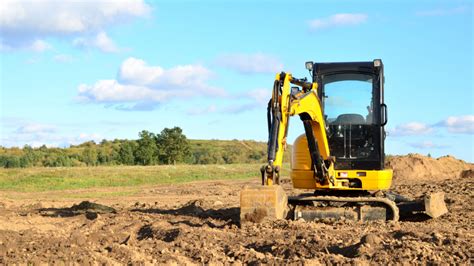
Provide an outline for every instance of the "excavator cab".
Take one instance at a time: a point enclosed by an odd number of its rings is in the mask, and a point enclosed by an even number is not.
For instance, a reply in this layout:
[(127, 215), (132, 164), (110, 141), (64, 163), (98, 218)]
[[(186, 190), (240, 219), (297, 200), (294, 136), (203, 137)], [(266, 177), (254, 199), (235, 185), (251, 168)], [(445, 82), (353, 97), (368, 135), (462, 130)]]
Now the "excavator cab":
[(318, 63), (309, 62), (307, 66), (312, 72), (313, 81), (318, 83), (318, 91), (325, 119), (329, 147), (332, 155), (336, 159), (334, 165), (335, 170), (384, 170), (384, 143), (385, 133), (384, 126), (387, 122), (387, 109), (383, 99), (384, 78), (383, 73), (383, 64), (379, 58), (371, 62)]
[(326, 141), (333, 159), (333, 182), (327, 185), (312, 181), (313, 160), (308, 149), (308, 134), (303, 134), (296, 139), (293, 146), (290, 175), (295, 188), (326, 190), (386, 190), (390, 187), (392, 179), (392, 170), (384, 168), (384, 142), (386, 134), (384, 128), (387, 122), (387, 108), (384, 102), (384, 85), (383, 64), (380, 59), (365, 62), (306, 63), (306, 68), (310, 71), (313, 81), (317, 86), (318, 101), (313, 103), (321, 110), (324, 121), (319, 123), (325, 127), (326, 138), (317, 140), (319, 142)]

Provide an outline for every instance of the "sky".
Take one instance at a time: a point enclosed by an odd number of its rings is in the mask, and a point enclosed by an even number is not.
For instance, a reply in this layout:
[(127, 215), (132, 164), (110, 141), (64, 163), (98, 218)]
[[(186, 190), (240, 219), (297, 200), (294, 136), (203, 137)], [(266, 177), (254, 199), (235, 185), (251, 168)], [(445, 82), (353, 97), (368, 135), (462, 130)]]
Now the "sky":
[[(305, 61), (324, 62), (368, 61), (381, 58), (385, 68), (385, 101), (388, 106), (386, 154), (422, 153), (437, 157), (449, 154), (470, 162), (474, 162), (473, 5), (472, 1), (336, 1), (292, 1), (288, 2), (254, 1), (113, 1), (109, 0), (81, 1), (33, 1), (3, 0), (0, 6), (0, 145), (6, 147), (29, 145), (36, 146), (43, 145), (64, 147), (90, 140), (137, 139), (139, 130), (147, 130), (158, 133), (165, 127), (180, 126), (189, 139), (238, 139), (267, 141), (266, 107), (276, 73), (283, 71), (292, 73), (296, 77), (310, 77), (304, 66)], [(294, 118), (289, 133), (290, 142), (305, 131), (298, 118)]]

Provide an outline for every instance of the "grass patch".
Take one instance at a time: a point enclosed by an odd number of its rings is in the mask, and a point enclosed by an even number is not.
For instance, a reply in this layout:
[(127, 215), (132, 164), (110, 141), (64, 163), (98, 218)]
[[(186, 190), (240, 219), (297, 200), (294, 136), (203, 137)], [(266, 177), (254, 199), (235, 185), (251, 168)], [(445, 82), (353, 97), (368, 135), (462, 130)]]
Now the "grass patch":
[(225, 165), (183, 165), (137, 166), (110, 166), (86, 167), (31, 168), (15, 169), (0, 169), (0, 190), (5, 191), (30, 192), (53, 191), (108, 187), (130, 187), (146, 185), (167, 184), (172, 184), (203, 180), (247, 179), (252, 178), (259, 178), (259, 171), (261, 164), (227, 164)]

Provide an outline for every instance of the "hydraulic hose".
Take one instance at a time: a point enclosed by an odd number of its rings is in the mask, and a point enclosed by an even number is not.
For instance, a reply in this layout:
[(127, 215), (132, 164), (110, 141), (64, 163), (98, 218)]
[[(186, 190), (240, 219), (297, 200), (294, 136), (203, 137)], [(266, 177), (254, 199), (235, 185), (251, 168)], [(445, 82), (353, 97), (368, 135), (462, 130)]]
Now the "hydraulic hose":
[[(273, 90), (272, 99), (270, 100), (269, 107), (271, 110), (268, 110), (267, 115), (268, 120), (272, 123), (269, 122), (269, 133), (268, 148), (267, 152), (268, 156), (268, 161), (275, 161), (276, 153), (278, 149), (278, 135), (281, 118), (281, 113), (279, 101), (280, 91), (280, 81), (275, 80)], [(269, 113), (271, 112), (271, 116)]]

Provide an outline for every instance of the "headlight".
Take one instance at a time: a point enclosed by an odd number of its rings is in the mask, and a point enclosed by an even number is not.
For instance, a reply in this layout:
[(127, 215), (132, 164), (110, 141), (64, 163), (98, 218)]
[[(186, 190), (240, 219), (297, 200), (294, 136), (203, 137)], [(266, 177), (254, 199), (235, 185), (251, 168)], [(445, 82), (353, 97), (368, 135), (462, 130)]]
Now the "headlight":
[(382, 63), (380, 59), (376, 59), (372, 62), (374, 62), (374, 67), (381, 67)]

